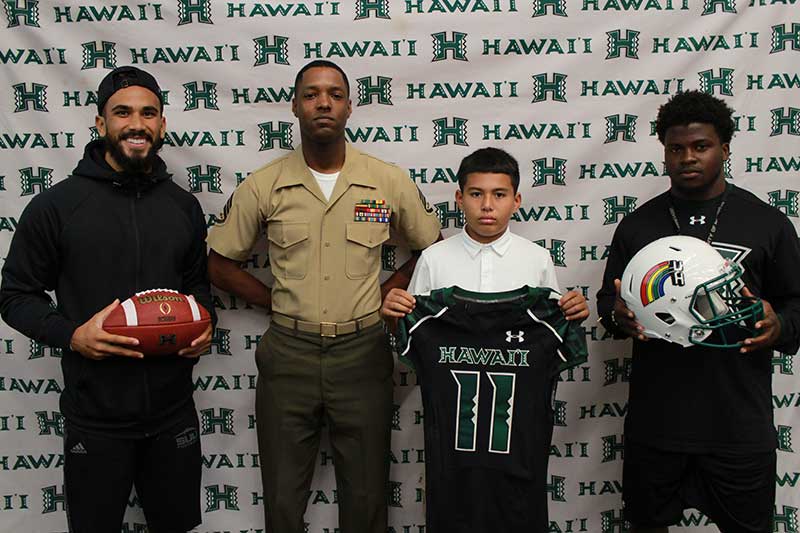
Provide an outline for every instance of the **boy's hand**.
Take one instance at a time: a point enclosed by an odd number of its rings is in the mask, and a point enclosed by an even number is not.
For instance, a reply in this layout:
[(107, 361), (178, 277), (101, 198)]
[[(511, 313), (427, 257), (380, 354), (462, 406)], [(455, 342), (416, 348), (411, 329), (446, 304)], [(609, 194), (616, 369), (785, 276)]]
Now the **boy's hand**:
[(567, 320), (573, 321), (576, 320), (580, 322), (586, 319), (589, 315), (589, 310), (587, 302), (583, 295), (574, 290), (565, 293), (559, 301), (559, 305)]
[(627, 306), (620, 296), (621, 290), (621, 281), (615, 278), (614, 282), (616, 293), (616, 299), (611, 318), (615, 325), (626, 335), (630, 337), (635, 338), (641, 341), (646, 341), (649, 339), (643, 334), (644, 328), (636, 319), (635, 315)]
[(402, 289), (398, 288), (394, 288), (389, 291), (384, 299), (380, 312), (383, 317), (395, 319), (401, 318), (413, 311), (416, 302), (414, 296)]

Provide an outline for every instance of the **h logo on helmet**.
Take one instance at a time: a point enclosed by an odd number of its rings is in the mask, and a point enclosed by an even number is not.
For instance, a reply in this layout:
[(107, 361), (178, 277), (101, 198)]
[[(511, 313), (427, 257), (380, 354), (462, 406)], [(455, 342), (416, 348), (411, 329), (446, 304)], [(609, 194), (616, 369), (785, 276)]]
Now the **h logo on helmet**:
[(167, 344), (176, 345), (176, 335), (174, 334), (169, 334), (167, 335), (160, 335), (159, 341), (159, 345), (163, 345)]

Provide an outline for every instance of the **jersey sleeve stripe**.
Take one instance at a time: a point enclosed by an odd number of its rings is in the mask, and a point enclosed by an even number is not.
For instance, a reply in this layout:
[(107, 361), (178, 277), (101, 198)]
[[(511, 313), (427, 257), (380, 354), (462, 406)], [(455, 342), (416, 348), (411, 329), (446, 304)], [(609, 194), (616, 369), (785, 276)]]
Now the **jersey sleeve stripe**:
[(560, 343), (564, 343), (563, 339), (550, 324), (536, 317), (529, 308), (526, 313), (536, 322), (542, 324), (548, 328), (558, 340)]
[(434, 318), (438, 318), (445, 313), (448, 309), (448, 307), (443, 307), (439, 312), (434, 315), (429, 315), (424, 317), (415, 323), (409, 330), (407, 336), (408, 340), (407, 344), (405, 348), (400, 354), (400, 356), (404, 356), (409, 350), (411, 346), (412, 336), (414, 331), (422, 324), (429, 319)]

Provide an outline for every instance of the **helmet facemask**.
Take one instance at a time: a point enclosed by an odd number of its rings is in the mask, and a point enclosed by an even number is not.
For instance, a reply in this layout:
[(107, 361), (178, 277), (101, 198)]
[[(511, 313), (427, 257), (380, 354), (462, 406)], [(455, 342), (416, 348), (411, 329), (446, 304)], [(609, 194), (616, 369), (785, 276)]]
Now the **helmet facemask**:
[(690, 328), (689, 340), (693, 344), (717, 348), (731, 348), (738, 347), (743, 339), (758, 335), (755, 324), (764, 317), (763, 304), (760, 299), (745, 296), (740, 292), (744, 286), (741, 277), (743, 272), (742, 267), (735, 263), (727, 262), (725, 272), (719, 276), (697, 286), (693, 294), (689, 307), (690, 312), (699, 323)]

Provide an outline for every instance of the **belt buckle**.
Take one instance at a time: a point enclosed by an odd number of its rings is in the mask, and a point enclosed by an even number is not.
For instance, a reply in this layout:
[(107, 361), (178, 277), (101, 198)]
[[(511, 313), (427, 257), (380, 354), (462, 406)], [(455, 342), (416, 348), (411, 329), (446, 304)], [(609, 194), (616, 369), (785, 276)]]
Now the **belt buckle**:
[(320, 322), (320, 336), (325, 337), (332, 337), (330, 338), (336, 337), (336, 322)]

